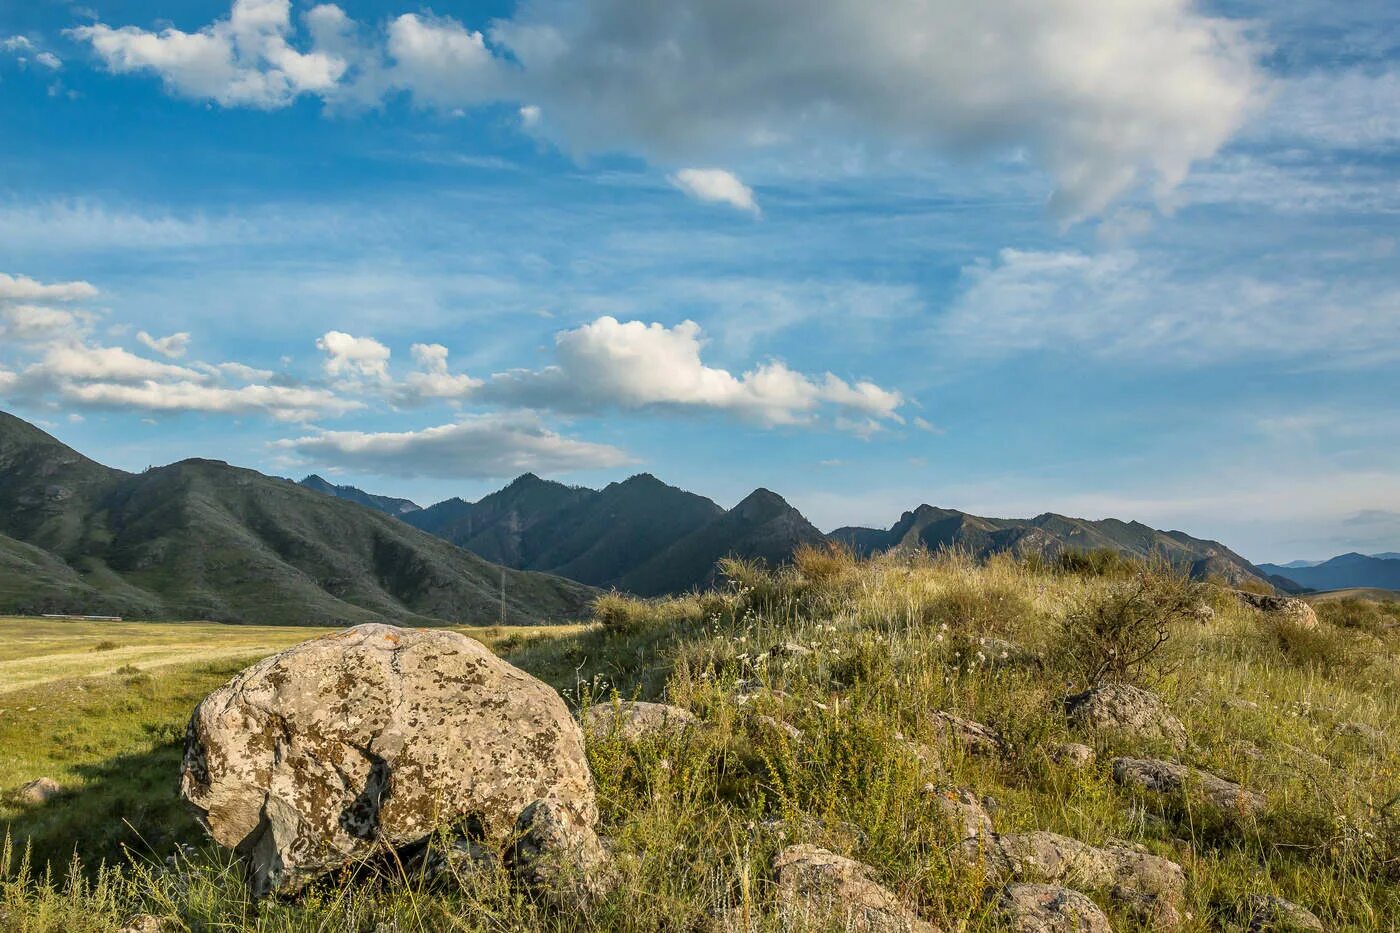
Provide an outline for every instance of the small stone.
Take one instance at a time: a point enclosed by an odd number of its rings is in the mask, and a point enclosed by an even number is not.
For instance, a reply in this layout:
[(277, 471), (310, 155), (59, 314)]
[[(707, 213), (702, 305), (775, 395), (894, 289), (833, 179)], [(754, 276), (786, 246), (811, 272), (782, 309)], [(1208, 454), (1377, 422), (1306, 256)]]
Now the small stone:
[(123, 926), (119, 929), (118, 933), (163, 933), (172, 927), (166, 921), (149, 914), (142, 913), (133, 916), (127, 920)]
[(1083, 771), (1092, 767), (1096, 759), (1096, 754), (1093, 748), (1081, 743), (1066, 742), (1055, 745), (1049, 753), (1052, 760), (1070, 770), (1077, 771)]
[(753, 719), (766, 729), (783, 735), (795, 743), (803, 740), (805, 736), (802, 730), (791, 724), (767, 715), (758, 715)]
[(1002, 754), (1004, 747), (1001, 739), (995, 730), (983, 724), (943, 711), (939, 711), (934, 714), (933, 726), (941, 738), (959, 746), (971, 754), (992, 756)]
[(814, 845), (793, 845), (781, 851), (774, 864), (779, 910), (783, 921), (793, 929), (825, 928), (822, 922), (836, 919), (844, 924), (841, 929), (855, 933), (937, 933), (937, 928), (921, 919), (890, 890), (875, 880), (873, 868)]
[(1308, 931), (1324, 931), (1325, 927), (1319, 918), (1307, 909), (1276, 895), (1254, 895), (1247, 900), (1246, 910), (1249, 933), (1304, 933)]
[(1052, 885), (1032, 883), (1016, 883), (1004, 888), (997, 902), (997, 908), (1008, 929), (1018, 933), (1111, 933), (1112, 929), (1107, 917), (1099, 907), (1085, 895), (1067, 888)]
[(768, 654), (769, 658), (801, 658), (809, 656), (813, 653), (812, 649), (794, 642), (786, 642), (769, 648)]
[(581, 723), (585, 731), (595, 737), (604, 738), (616, 735), (631, 742), (654, 737), (678, 735), (699, 722), (688, 710), (668, 704), (637, 701), (599, 703), (589, 707), (582, 718)]
[(1349, 721), (1339, 725), (1336, 730), (1338, 734), (1361, 739), (1372, 744), (1379, 744), (1384, 740), (1385, 734), (1380, 730), (1363, 722)]
[(17, 802), (26, 805), (41, 805), (62, 793), (63, 787), (49, 777), (41, 777), (21, 785), (16, 791), (14, 796)]

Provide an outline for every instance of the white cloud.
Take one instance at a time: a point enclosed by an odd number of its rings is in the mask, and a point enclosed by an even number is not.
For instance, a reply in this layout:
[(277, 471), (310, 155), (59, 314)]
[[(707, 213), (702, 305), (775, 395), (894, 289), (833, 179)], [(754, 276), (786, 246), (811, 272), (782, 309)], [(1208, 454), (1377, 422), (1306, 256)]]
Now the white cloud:
[(60, 395), (65, 402), (99, 408), (132, 409), (173, 412), (177, 411), (228, 414), (264, 414), (281, 421), (306, 421), (325, 414), (341, 414), (364, 407), (362, 403), (344, 399), (325, 389), (261, 385), (226, 387), (187, 381), (165, 381), (148, 380), (130, 384), (108, 382), (70, 383), (60, 386)]
[(85, 327), (89, 317), (82, 312), (27, 304), (10, 304), (0, 301), (0, 335), (15, 341), (39, 341), (78, 333)]
[(737, 209), (755, 214), (760, 213), (752, 190), (733, 174), (721, 169), (702, 169), (688, 168), (679, 171), (670, 176), (671, 183), (690, 197), (703, 202), (727, 204)]
[(277, 446), (311, 462), (383, 475), (432, 477), (450, 479), (482, 479), (513, 476), (527, 471), (548, 474), (619, 467), (633, 462), (631, 457), (616, 447), (568, 438), (546, 428), (537, 417), (526, 412), (507, 415), (482, 415), (465, 417), (455, 423), (411, 432), (369, 433), (354, 431), (327, 431), (279, 442)]
[(12, 52), (23, 52), (32, 50), (34, 47), (32, 42), (26, 36), (20, 35), (16, 35), (0, 40), (0, 49)]
[(51, 301), (68, 302), (94, 298), (98, 293), (97, 288), (86, 282), (80, 281), (52, 284), (45, 284), (23, 275), (15, 276), (0, 272), (0, 301)]
[(55, 70), (62, 68), (62, 60), (52, 53), (47, 51), (39, 52), (35, 57), (35, 60), (46, 67)]
[(606, 316), (556, 336), (557, 364), (539, 371), (517, 370), (495, 375), (479, 392), (481, 398), (504, 403), (569, 411), (588, 411), (611, 407), (640, 408), (652, 406), (730, 411), (764, 425), (811, 423), (822, 405), (883, 420), (899, 421), (903, 396), (865, 381), (851, 384), (831, 374), (815, 378), (793, 371), (779, 361), (764, 362), (739, 376), (704, 364), (701, 358), (702, 338), (700, 327), (690, 320), (669, 328), (657, 323), (625, 322)]
[(332, 376), (362, 376), (384, 381), (389, 379), (388, 366), (391, 352), (387, 346), (372, 338), (361, 338), (339, 331), (330, 331), (317, 340), (316, 346), (326, 354), (325, 371)]
[(1389, 148), (1400, 144), (1400, 110), (1395, 103), (1400, 97), (1400, 69), (1383, 69), (1350, 68), (1345, 70), (1319, 70), (1279, 82), (1267, 113), (1251, 131), (1251, 135), (1295, 143), (1310, 143), (1328, 148)]
[(137, 332), (136, 339), (145, 346), (161, 355), (171, 359), (179, 359), (186, 355), (191, 337), (189, 332), (178, 332), (164, 337), (156, 338), (144, 330)]
[(289, 0), (234, 0), (228, 19), (219, 20), (192, 34), (171, 27), (156, 33), (129, 26), (115, 29), (100, 23), (68, 30), (70, 36), (90, 43), (112, 72), (153, 71), (161, 76), (170, 91), (185, 96), (212, 99), (222, 104), (272, 108), (286, 105), (302, 93), (332, 92), (346, 70), (347, 62), (321, 51), (299, 52), (287, 42), (292, 30)]
[(1180, 183), (1193, 163), (1212, 155), (1237, 129), (1262, 95), (1256, 50), (1241, 22), (1205, 15), (1185, 0), (888, 0), (875, 11), (863, 0), (794, 4), (789, 0), (751, 0), (742, 4), (693, 0), (529, 0), (483, 35), (451, 19), (407, 13), (391, 20), (372, 45), (356, 40), (357, 27), (337, 7), (321, 6), (308, 13), (309, 51), (293, 49), (288, 0), (237, 0), (229, 17), (193, 33), (95, 25), (70, 31), (90, 43), (113, 71), (154, 70), (174, 92), (231, 105), (284, 106), (301, 94), (371, 103), (394, 90), (407, 90), (419, 104), (451, 109), (496, 101), (524, 102), (549, 114), (548, 131), (575, 153), (629, 151), (666, 165), (827, 146), (919, 152), (942, 157), (1025, 151), (1055, 177), (1055, 208), (1068, 218), (1092, 215), (1135, 188), (1152, 187), (1160, 196)]
[(533, 105), (524, 105), (519, 108), (519, 115), (522, 126), (528, 129), (532, 129), (538, 126), (542, 119), (542, 112), (540, 107)]
[(399, 401), (411, 403), (432, 399), (463, 399), (481, 385), (481, 381), (464, 374), (450, 373), (448, 366), (449, 349), (439, 344), (413, 344), (411, 352), (420, 369), (409, 374), (394, 395)]
[(1198, 278), (1184, 275), (1125, 251), (1091, 255), (1072, 251), (1046, 252), (1005, 249), (994, 260), (964, 268), (961, 292), (936, 327), (939, 336), (963, 353), (991, 357), (1043, 350), (1129, 359), (1142, 363), (1203, 363), (1260, 354), (1307, 359), (1311, 365), (1370, 364), (1400, 358), (1400, 289), (1342, 280), (1321, 281), (1302, 277), (1265, 281), (1248, 275), (1228, 272)]

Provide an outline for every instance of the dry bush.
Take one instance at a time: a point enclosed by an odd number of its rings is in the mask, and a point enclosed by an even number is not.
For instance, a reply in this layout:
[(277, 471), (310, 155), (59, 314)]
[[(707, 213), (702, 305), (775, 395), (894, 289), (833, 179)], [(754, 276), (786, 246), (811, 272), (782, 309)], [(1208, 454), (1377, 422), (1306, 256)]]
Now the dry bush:
[(1172, 669), (1173, 661), (1167, 649), (1173, 625), (1191, 620), (1201, 600), (1201, 586), (1164, 565), (1145, 567), (1133, 577), (1111, 581), (1083, 592), (1069, 603), (1054, 639), (1053, 652), (1060, 664), (1089, 685), (1112, 681), (1128, 683), (1155, 680)]
[(857, 561), (853, 553), (845, 546), (839, 543), (832, 542), (823, 547), (811, 545), (802, 545), (793, 553), (792, 564), (802, 577), (814, 584), (820, 585), (834, 581), (848, 574), (856, 568)]

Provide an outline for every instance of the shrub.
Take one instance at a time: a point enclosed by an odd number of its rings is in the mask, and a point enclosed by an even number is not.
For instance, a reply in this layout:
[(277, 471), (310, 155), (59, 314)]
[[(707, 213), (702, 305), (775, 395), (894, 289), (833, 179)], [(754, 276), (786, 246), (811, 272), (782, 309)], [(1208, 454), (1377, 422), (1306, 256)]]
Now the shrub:
[(1055, 569), (1064, 573), (1072, 573), (1089, 576), (1116, 577), (1128, 576), (1143, 571), (1144, 565), (1142, 561), (1109, 548), (1095, 548), (1086, 550), (1074, 549), (1062, 551), (1054, 556), (1052, 564)]
[(1400, 630), (1400, 603), (1389, 602), (1385, 603), (1353, 597), (1343, 599), (1320, 601), (1313, 608), (1321, 621), (1343, 628), (1364, 631), (1374, 635), (1382, 635), (1390, 631)]
[(1287, 616), (1277, 615), (1264, 618), (1263, 624), (1285, 657), (1296, 666), (1321, 670), (1329, 675), (1366, 666), (1368, 659), (1366, 650), (1358, 635), (1323, 622), (1313, 626), (1302, 624)]
[(792, 562), (799, 573), (807, 580), (816, 584), (822, 584), (836, 579), (852, 571), (857, 565), (856, 559), (850, 550), (840, 543), (833, 542), (824, 547), (809, 545), (802, 545), (793, 553)]
[(1091, 685), (1107, 681), (1132, 682), (1156, 679), (1173, 667), (1167, 649), (1172, 625), (1190, 620), (1201, 600), (1200, 586), (1162, 564), (1143, 568), (1134, 577), (1108, 582), (1073, 599), (1060, 622), (1052, 650), (1062, 665)]

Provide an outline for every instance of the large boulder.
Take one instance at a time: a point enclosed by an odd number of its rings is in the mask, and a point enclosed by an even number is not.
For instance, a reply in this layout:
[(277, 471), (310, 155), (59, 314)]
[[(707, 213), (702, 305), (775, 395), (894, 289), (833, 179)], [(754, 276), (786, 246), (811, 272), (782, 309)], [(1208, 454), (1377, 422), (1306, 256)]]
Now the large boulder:
[(56, 781), (47, 777), (41, 777), (21, 785), (14, 793), (14, 799), (19, 803), (32, 806), (43, 804), (62, 793), (63, 789)]
[(1128, 684), (1110, 683), (1096, 686), (1081, 693), (1066, 697), (1062, 703), (1071, 722), (1082, 727), (1132, 738), (1161, 740), (1178, 750), (1190, 744), (1185, 727), (1170, 711), (1160, 697), (1149, 691)]
[(997, 911), (1005, 929), (1020, 933), (1111, 933), (1112, 928), (1106, 915), (1094, 902), (1082, 893), (1061, 886), (1033, 883), (1015, 883), (1003, 889), (997, 903)]
[(1153, 930), (1172, 930), (1181, 925), (1186, 883), (1185, 871), (1177, 863), (1125, 845), (1113, 844), (1100, 848), (1054, 833), (1040, 831), (999, 836), (999, 843), (1014, 876), (1020, 880), (1107, 890), (1114, 901)]
[(493, 845), (504, 842), (522, 811), (535, 800), (551, 800), (576, 827), (590, 831), (597, 818), (595, 790), (585, 756), (582, 733), (556, 691), (498, 658), (477, 642), (458, 633), (368, 624), (305, 642), (248, 668), (199, 704), (188, 726), (181, 789), (216, 841), (244, 857), (253, 894), (292, 893), (317, 876), (382, 851), (421, 843), (440, 826), (471, 824)]

